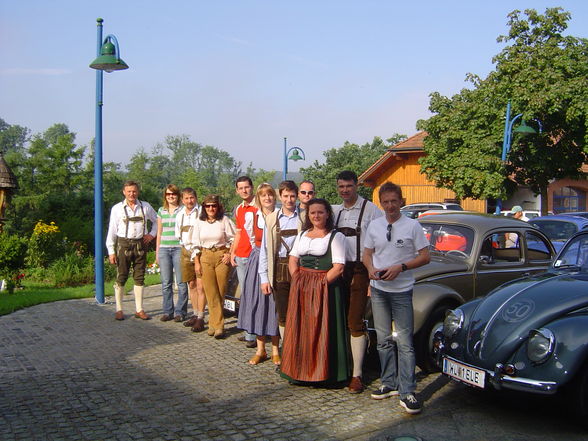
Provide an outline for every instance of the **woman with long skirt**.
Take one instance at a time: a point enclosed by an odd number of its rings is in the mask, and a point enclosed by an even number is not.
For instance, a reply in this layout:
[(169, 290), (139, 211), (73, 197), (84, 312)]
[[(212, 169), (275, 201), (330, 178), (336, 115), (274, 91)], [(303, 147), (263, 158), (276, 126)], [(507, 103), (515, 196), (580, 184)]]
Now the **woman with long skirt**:
[(273, 294), (263, 294), (260, 285), (260, 278), (258, 273), (260, 248), (265, 224), (265, 217), (275, 210), (277, 195), (271, 184), (264, 183), (258, 186), (255, 197), (255, 203), (261, 209), (256, 213), (246, 213), (245, 226), (251, 225), (252, 234), (252, 251), (249, 257), (241, 298), (237, 327), (257, 336), (257, 347), (255, 355), (248, 361), (252, 365), (256, 365), (268, 359), (265, 344), (267, 335), (271, 338), (272, 346), (272, 360), (274, 364), (279, 365), (281, 361), (279, 350), (279, 336), (277, 316)]
[(306, 219), (301, 233), (297, 236), (289, 258), (289, 268), (292, 278), (283, 346), (281, 371), (283, 376), (293, 382), (305, 384), (325, 385), (348, 381), (351, 365), (347, 344), (348, 340), (345, 309), (345, 297), (341, 290), (340, 280), (345, 262), (345, 239), (342, 234), (334, 231), (333, 213), (330, 204), (325, 199), (313, 199), (308, 202)]

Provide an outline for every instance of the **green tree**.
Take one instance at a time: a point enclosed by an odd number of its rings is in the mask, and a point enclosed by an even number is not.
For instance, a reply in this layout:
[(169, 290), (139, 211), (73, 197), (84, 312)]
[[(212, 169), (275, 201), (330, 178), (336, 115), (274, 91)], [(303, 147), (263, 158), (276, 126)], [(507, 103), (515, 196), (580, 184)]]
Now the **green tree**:
[(21, 152), (25, 149), (25, 145), (29, 138), (30, 131), (28, 128), (15, 125), (11, 125), (7, 123), (0, 117), (0, 154), (6, 154), (10, 152)]
[[(548, 8), (543, 16), (532, 9), (525, 10), (523, 15), (517, 9), (508, 15), (509, 35), (498, 36), (498, 42), (507, 44), (494, 59), (495, 69), (484, 79), (472, 74), (465, 76), (472, 86), (449, 99), (436, 92), (432, 93), (429, 108), (434, 114), (430, 119), (418, 121), (417, 127), (429, 133), (424, 142), (426, 155), (421, 160), (421, 170), (439, 186), (453, 190), (459, 198), (506, 198), (518, 185), (527, 185), (546, 202), (547, 187), (551, 179), (578, 176), (581, 165), (586, 158), (588, 99), (588, 40), (563, 35), (571, 16), (560, 8)], [(525, 121), (538, 120), (542, 127), (541, 133), (527, 138), (513, 137), (512, 148), (505, 164), (501, 162), (501, 154), (506, 102), (512, 100), (513, 114), (522, 113)], [(543, 204), (544, 214), (548, 209), (547, 204)]]
[[(317, 197), (325, 198), (332, 203), (338, 203), (338, 196), (336, 188), (336, 177), (338, 173), (344, 170), (350, 170), (355, 172), (359, 176), (368, 168), (383, 154), (392, 146), (401, 141), (407, 138), (405, 135), (396, 134), (385, 141), (378, 137), (374, 137), (372, 142), (361, 145), (361, 146), (347, 142), (341, 147), (337, 148), (332, 148), (322, 153), (325, 158), (324, 163), (319, 163), (316, 159), (310, 167), (300, 169), (305, 179), (313, 181), (317, 192)], [(371, 199), (372, 191), (370, 188), (360, 187), (359, 192), (363, 197)]]

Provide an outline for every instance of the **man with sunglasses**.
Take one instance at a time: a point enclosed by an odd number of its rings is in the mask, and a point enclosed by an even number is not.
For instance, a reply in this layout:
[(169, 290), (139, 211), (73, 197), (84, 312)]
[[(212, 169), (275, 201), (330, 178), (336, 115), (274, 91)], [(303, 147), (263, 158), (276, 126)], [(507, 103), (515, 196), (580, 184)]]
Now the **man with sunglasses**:
[(309, 180), (303, 180), (299, 185), (298, 193), (299, 205), (300, 210), (306, 210), (308, 201), (315, 197), (315, 187), (313, 182)]
[(350, 334), (350, 344), (353, 363), (353, 373), (348, 389), (349, 393), (361, 393), (365, 388), (362, 381), (362, 368), (368, 341), (365, 324), (365, 311), (368, 297), (369, 279), (367, 270), (361, 261), (361, 253), (363, 248), (364, 238), (368, 226), (372, 220), (383, 216), (383, 212), (374, 204), (360, 196), (357, 191), (358, 185), (358, 179), (356, 173), (352, 171), (346, 170), (339, 173), (336, 180), (337, 190), (343, 204), (333, 206), (335, 224), (335, 228), (346, 236), (346, 261), (343, 276), (343, 282), (348, 293), (347, 308), (347, 324)]
[[(377, 338), (377, 346), (381, 367), (381, 387), (370, 395), (374, 399), (383, 399), (400, 394), (400, 405), (410, 414), (421, 413), (421, 405), (416, 396), (415, 357), (413, 342), (413, 333), (414, 319), (412, 299), (414, 277), (411, 270), (429, 263), (430, 259), (428, 247), (429, 243), (418, 221), (402, 215), (400, 209), (402, 202), (402, 191), (398, 185), (386, 181), (379, 189), (379, 201), (386, 215), (371, 222), (367, 230), (363, 255), (363, 262), (367, 269), (371, 280), (371, 295), (372, 309)], [(392, 321), (394, 321), (394, 332), (392, 332)]]
[[(157, 236), (157, 214), (150, 204), (138, 199), (140, 190), (137, 182), (128, 180), (124, 183), (122, 192), (125, 199), (112, 207), (110, 216), (109, 225), (106, 241), (106, 246), (108, 250), (110, 263), (117, 266), (117, 277), (115, 287), (116, 314), (115, 320), (124, 320), (124, 315), (122, 309), (122, 300), (124, 292), (124, 286), (129, 276), (129, 270), (133, 269), (135, 304), (136, 308), (135, 317), (144, 320), (149, 320), (150, 316), (143, 310), (144, 277), (146, 265), (147, 246)], [(148, 221), (152, 223), (148, 227)]]

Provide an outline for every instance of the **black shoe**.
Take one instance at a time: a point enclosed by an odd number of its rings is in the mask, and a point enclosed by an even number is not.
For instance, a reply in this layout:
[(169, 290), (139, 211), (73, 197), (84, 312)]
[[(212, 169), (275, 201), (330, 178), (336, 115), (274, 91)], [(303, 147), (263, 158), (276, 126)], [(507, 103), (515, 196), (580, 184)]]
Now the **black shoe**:
[(374, 399), (379, 400), (391, 397), (399, 394), (398, 390), (394, 390), (387, 386), (383, 385), (378, 389), (376, 390), (371, 393), (371, 398)]
[(414, 394), (409, 394), (404, 397), (400, 399), (400, 405), (405, 409), (407, 413), (412, 414), (417, 414), (421, 412), (422, 408), (421, 404)]
[(245, 346), (248, 348), (256, 348), (257, 346), (257, 344), (255, 340), (251, 341), (246, 341)]

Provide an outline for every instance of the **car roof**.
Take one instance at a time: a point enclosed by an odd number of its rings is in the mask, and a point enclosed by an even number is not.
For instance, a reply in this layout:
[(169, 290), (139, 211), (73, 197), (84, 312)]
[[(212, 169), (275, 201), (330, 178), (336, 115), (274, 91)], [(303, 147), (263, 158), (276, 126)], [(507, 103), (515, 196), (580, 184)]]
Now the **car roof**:
[(503, 216), (498, 216), (473, 212), (453, 212), (449, 213), (443, 213), (431, 215), (419, 218), (419, 222), (426, 223), (440, 223), (466, 225), (475, 228), (490, 229), (499, 227), (510, 228), (517, 228), (528, 226), (535, 230), (535, 227), (533, 227), (526, 222), (521, 220)]
[(555, 215), (543, 216), (534, 218), (529, 221), (531, 223), (545, 221), (571, 222), (583, 228), (588, 224), (588, 219), (583, 217), (570, 215), (566, 214), (567, 215)]

